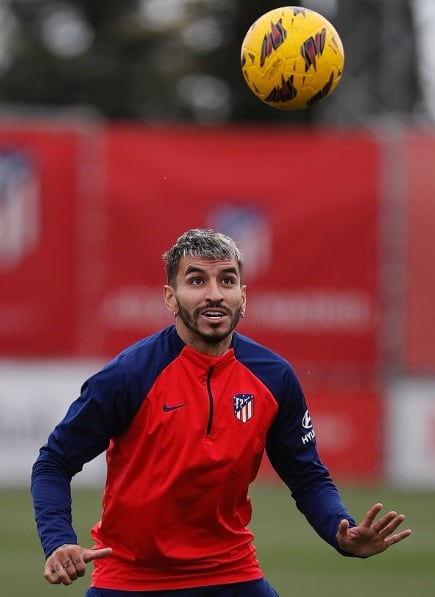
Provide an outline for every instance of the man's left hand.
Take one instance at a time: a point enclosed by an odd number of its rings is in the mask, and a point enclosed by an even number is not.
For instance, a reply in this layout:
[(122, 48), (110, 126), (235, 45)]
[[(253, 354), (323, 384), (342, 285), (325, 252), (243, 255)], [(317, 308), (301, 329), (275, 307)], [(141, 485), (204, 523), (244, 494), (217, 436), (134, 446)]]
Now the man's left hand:
[(359, 557), (368, 557), (382, 552), (391, 546), (399, 542), (408, 537), (411, 533), (410, 529), (395, 533), (394, 532), (401, 523), (405, 520), (405, 516), (394, 511), (390, 511), (375, 522), (376, 517), (381, 511), (384, 505), (377, 503), (368, 511), (360, 524), (354, 527), (349, 527), (349, 522), (345, 519), (340, 522), (336, 536), (339, 548), (343, 551)]

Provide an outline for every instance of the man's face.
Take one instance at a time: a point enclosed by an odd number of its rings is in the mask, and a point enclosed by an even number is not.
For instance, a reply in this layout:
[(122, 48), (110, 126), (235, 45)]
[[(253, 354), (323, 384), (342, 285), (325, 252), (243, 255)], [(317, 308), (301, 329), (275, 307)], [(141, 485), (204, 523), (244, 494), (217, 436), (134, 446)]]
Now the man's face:
[(240, 272), (236, 259), (226, 260), (207, 260), (196, 257), (185, 257), (180, 260), (175, 286), (165, 286), (165, 299), (168, 309), (177, 313), (177, 329), (182, 339), (188, 344), (203, 352), (217, 352), (212, 348), (227, 350), (231, 341), (231, 334), (245, 309), (246, 299), (246, 287), (241, 285)]

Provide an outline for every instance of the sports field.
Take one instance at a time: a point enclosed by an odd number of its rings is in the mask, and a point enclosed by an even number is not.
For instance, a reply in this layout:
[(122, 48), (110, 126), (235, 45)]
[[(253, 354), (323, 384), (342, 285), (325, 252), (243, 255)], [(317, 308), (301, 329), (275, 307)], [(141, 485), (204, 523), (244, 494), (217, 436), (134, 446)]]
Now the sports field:
[[(258, 485), (251, 493), (255, 513), (252, 527), (256, 535), (256, 543), (259, 557), (266, 575), (282, 597), (330, 597), (405, 597), (435, 594), (435, 493), (396, 492), (385, 488), (359, 489), (342, 488), (342, 495), (348, 507), (358, 520), (373, 502), (382, 501), (387, 509), (397, 509), (407, 514), (407, 525), (413, 529), (413, 535), (404, 542), (379, 556), (365, 560), (343, 558), (317, 537), (296, 509), (286, 489), (278, 485)], [(30, 497), (26, 490), (0, 491), (1, 528), (0, 559), (1, 597), (47, 597), (56, 595), (68, 597), (83, 596), (89, 575), (68, 587), (48, 585), (42, 577), (43, 555), (35, 532)], [(82, 543), (89, 544), (87, 539), (89, 526), (98, 517), (100, 494), (92, 491), (74, 490), (75, 525)]]

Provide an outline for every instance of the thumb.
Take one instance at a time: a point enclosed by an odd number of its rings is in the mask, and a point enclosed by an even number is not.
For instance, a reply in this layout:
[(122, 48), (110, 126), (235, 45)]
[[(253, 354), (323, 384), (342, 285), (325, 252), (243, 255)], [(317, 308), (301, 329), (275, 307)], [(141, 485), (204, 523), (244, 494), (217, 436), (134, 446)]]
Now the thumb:
[(344, 537), (342, 538), (346, 537), (349, 527), (349, 521), (346, 519), (342, 519), (338, 525), (337, 536)]
[(111, 555), (112, 553), (112, 548), (106, 547), (107, 548), (95, 549), (84, 549), (82, 553), (84, 562), (87, 563), (95, 559), (101, 559)]

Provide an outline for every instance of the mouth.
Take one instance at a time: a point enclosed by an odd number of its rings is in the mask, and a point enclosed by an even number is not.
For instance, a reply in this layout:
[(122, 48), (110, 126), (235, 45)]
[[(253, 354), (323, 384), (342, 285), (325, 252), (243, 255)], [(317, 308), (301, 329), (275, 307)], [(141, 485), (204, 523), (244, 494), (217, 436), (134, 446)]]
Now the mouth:
[(221, 320), (225, 317), (227, 316), (227, 312), (223, 310), (214, 309), (208, 308), (210, 309), (205, 309), (201, 311), (201, 315), (207, 319), (211, 321), (217, 322)]

